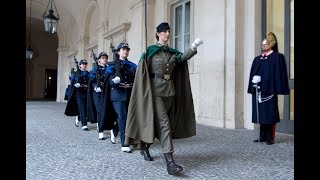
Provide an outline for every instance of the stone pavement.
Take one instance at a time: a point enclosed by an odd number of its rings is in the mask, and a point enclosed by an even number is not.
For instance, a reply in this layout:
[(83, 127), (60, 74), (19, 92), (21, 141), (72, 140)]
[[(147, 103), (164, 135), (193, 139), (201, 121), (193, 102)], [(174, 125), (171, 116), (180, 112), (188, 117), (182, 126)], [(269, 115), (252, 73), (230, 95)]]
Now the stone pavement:
[(83, 180), (104, 179), (162, 179), (199, 179), (222, 180), (281, 180), (294, 179), (294, 136), (280, 133), (276, 134), (275, 144), (271, 145), (251, 142), (257, 137), (257, 131), (244, 129), (228, 129), (212, 127), (197, 124), (197, 135), (191, 138), (174, 140), (175, 151), (174, 156), (176, 163), (182, 166), (184, 170), (180, 176), (172, 176), (167, 174), (165, 162), (160, 150), (159, 142), (157, 140), (150, 148), (150, 152), (155, 161), (146, 162), (137, 150), (132, 153), (125, 153), (121, 151), (120, 140), (117, 136), (117, 144), (111, 144), (109, 131), (106, 131), (107, 140), (98, 140), (98, 133), (96, 129), (96, 124), (88, 124), (89, 131), (84, 131), (79, 127), (74, 126), (75, 117), (68, 117), (64, 115), (65, 103), (38, 101), (26, 101), (26, 180), (34, 180), (79, 179)]

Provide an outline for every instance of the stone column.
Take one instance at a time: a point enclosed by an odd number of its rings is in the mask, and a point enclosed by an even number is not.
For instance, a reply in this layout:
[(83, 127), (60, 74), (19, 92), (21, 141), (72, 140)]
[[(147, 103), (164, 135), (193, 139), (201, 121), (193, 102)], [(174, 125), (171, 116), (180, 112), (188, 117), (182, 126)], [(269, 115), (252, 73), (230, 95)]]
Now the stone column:
[(62, 47), (60, 47), (57, 49), (58, 53), (58, 61), (57, 66), (58, 64), (57, 81), (57, 92), (56, 101), (59, 102), (64, 102), (65, 88), (67, 87), (68, 81), (68, 74), (69, 70), (67, 69), (69, 66), (69, 61), (67, 56), (68, 48)]
[(109, 44), (105, 44), (104, 41), (103, 35), (105, 32), (107, 28), (107, 22), (104, 22), (100, 23), (100, 24), (97, 30), (98, 32), (98, 43), (97, 41), (98, 47), (98, 52), (96, 53), (99, 53), (103, 51), (108, 52), (109, 48), (108, 50), (109, 47), (110, 49)]
[(89, 60), (87, 59), (91, 57), (87, 57), (86, 53), (85, 55), (85, 46), (88, 45), (89, 39), (89, 37), (83, 32), (80, 33), (80, 38), (78, 42), (78, 52), (77, 57), (78, 55), (79, 60), (82, 59), (86, 59)]

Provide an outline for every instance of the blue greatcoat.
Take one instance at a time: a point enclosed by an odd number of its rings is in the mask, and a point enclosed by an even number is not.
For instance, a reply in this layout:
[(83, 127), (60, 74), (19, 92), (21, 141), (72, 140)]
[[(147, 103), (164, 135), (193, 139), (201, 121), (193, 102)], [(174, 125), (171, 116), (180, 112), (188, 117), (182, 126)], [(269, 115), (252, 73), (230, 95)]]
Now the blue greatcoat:
[(65, 115), (68, 116), (75, 116), (79, 115), (79, 111), (76, 99), (76, 97), (80, 97), (80, 96), (86, 99), (87, 93), (87, 87), (79, 87), (77, 90), (74, 86), (75, 83), (79, 83), (82, 85), (87, 85), (89, 77), (89, 72), (87, 71), (80, 71), (79, 77), (78, 75), (77, 77), (76, 73), (73, 73), (71, 77), (71, 81), (70, 86), (68, 89), (68, 100), (65, 111)]
[[(109, 124), (111, 123), (109, 122), (116, 122), (117, 120), (117, 115), (113, 106), (112, 105), (112, 101), (121, 101), (125, 102), (127, 108), (127, 106), (128, 106), (131, 94), (131, 88), (124, 88), (125, 85), (132, 87), (137, 66), (136, 64), (126, 59), (127, 60), (121, 60), (120, 63), (120, 78), (121, 82), (118, 84), (114, 84), (112, 80), (116, 75), (119, 72), (116, 72), (116, 63), (114, 63), (120, 59), (116, 59), (113, 61), (114, 62), (109, 64), (106, 70), (105, 78), (103, 84), (103, 88), (101, 96), (101, 101), (99, 109), (100, 113), (100, 117), (98, 118), (101, 118)], [(113, 128), (109, 126), (109, 128), (107, 129)]]
[[(98, 110), (95, 103), (99, 104), (101, 102), (95, 102), (94, 97), (95, 95), (97, 99), (98, 98), (101, 97), (101, 92), (98, 93), (94, 91), (95, 86), (96, 87), (100, 87), (102, 90), (102, 85), (104, 78), (105, 71), (105, 67), (99, 65), (97, 70), (96, 66), (95, 68), (94, 66), (90, 72), (88, 85), (87, 98), (87, 114), (88, 121), (92, 122), (93, 123), (97, 123), (97, 120)], [(99, 84), (96, 83), (99, 81)], [(99, 80), (97, 79), (98, 77), (99, 79)]]
[[(262, 124), (275, 124), (280, 122), (278, 106), (278, 99), (277, 95), (285, 95), (289, 94), (288, 76), (287, 71), (285, 59), (284, 55), (277, 52), (273, 52), (265, 58), (260, 55), (254, 58), (251, 68), (247, 92), (248, 93), (252, 94), (252, 122)], [(261, 76), (261, 80), (258, 84), (260, 87), (261, 97), (264, 98), (273, 95), (271, 99), (258, 104), (259, 114), (259, 123), (257, 118), (256, 99), (256, 90), (253, 86), (252, 79), (256, 75)]]

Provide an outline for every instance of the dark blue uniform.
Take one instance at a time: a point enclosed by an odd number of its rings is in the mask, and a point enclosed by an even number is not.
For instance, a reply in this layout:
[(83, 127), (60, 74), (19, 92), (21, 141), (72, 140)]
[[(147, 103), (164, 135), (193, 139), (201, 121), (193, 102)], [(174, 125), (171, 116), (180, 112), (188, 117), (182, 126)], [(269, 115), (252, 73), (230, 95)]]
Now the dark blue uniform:
[[(87, 93), (87, 88), (89, 77), (89, 72), (85, 70), (86, 71), (79, 71), (81, 72), (78, 76), (76, 73), (72, 74), (71, 80), (73, 88), (72, 87), (74, 97), (76, 100), (78, 108), (79, 114), (78, 116), (80, 121), (81, 121), (82, 126), (86, 126), (87, 124), (86, 116), (87, 116)], [(78, 83), (80, 84), (80, 87), (74, 87), (74, 83), (75, 84)], [(69, 94), (71, 94), (70, 92)]]
[[(125, 60), (124, 60), (117, 59), (113, 62), (120, 61), (120, 68), (117, 68), (121, 71), (120, 72), (116, 72), (116, 65), (117, 63), (109, 65), (106, 70), (106, 75), (107, 79), (110, 89), (106, 95), (111, 102), (114, 110), (117, 115), (118, 126), (120, 131), (120, 136), (122, 147), (127, 147), (130, 145), (125, 145), (124, 143), (127, 114), (128, 102), (129, 102), (132, 88), (132, 85), (134, 81), (137, 65), (127, 59)], [(112, 81), (112, 79), (120, 75), (120, 83), (116, 84)], [(118, 133), (119, 132), (114, 130), (114, 134), (116, 137)]]
[[(260, 124), (260, 139), (262, 142), (267, 141), (267, 143), (273, 141), (272, 129), (274, 125), (280, 121), (278, 103), (278, 95), (285, 95), (289, 94), (288, 76), (287, 73), (285, 58), (283, 54), (276, 52), (272, 52), (269, 56), (263, 57), (260, 55), (254, 58), (251, 68), (250, 72), (249, 81), (247, 92), (248, 93), (252, 94), (252, 123), (256, 123)], [(258, 83), (260, 96), (261, 101), (258, 104), (258, 112), (256, 107), (257, 99), (255, 87), (253, 86), (252, 79), (256, 75), (261, 76), (261, 82)]]
[[(65, 93), (64, 100), (68, 100), (69, 92), (69, 91), (71, 84), (70, 83), (67, 85), (67, 89), (66, 87)], [(69, 82), (72, 82), (71, 81), (71, 76), (69, 76)]]
[[(95, 67), (93, 67), (90, 73), (90, 74), (89, 78), (91, 82), (90, 85), (91, 85), (93, 89), (98, 87), (101, 89), (103, 89), (103, 81), (105, 76), (105, 72), (106, 68), (102, 66), (101, 67), (99, 64), (98, 69)], [(100, 103), (101, 95), (102, 92), (97, 92), (94, 90), (92, 90), (93, 99), (96, 112), (98, 115), (98, 108)], [(104, 129), (103, 122), (99, 122), (98, 120), (98, 130), (99, 132), (103, 132)]]

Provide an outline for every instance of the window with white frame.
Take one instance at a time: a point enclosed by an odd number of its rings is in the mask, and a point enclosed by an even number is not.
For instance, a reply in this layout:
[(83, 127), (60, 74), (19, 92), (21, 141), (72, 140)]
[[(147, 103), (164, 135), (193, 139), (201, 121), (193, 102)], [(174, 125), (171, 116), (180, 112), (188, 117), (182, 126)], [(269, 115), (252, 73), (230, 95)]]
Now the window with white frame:
[(190, 47), (190, 1), (185, 1), (187, 0), (179, 2), (172, 7), (173, 15), (172, 19), (173, 25), (173, 30), (171, 30), (172, 35), (173, 39), (173, 47), (178, 50), (182, 52), (183, 52)]

